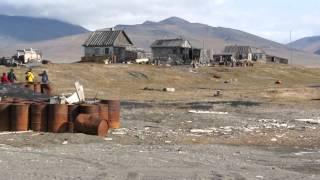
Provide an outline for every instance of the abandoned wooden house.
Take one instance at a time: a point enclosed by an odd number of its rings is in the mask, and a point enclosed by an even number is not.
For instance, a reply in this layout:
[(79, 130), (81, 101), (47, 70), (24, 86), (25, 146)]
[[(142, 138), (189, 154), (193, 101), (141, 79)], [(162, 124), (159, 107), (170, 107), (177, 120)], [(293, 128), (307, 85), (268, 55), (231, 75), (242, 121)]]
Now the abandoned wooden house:
[(269, 63), (284, 64), (289, 64), (289, 60), (287, 58), (279, 57), (272, 55), (266, 55), (266, 62)]
[(170, 39), (156, 40), (151, 46), (153, 57), (153, 62), (159, 64), (170, 64), (174, 65), (191, 64), (192, 60), (197, 60), (201, 57), (200, 56), (201, 49), (197, 48), (193, 48), (190, 42), (187, 40), (181, 38), (178, 38), (174, 39)]
[(136, 59), (137, 53), (133, 50), (133, 43), (125, 32), (126, 31), (120, 30), (109, 29), (105, 30), (99, 30), (91, 33), (87, 40), (83, 43), (84, 51), (84, 57), (82, 57), (82, 61), (85, 62), (91, 61), (96, 62), (108, 61), (108, 63), (122, 63), (127, 61), (131, 61)]
[(233, 45), (231, 46), (226, 46), (224, 50), (224, 53), (232, 54), (236, 61), (237, 60), (243, 60), (256, 61), (260, 61), (265, 62), (266, 60), (266, 53), (262, 50), (258, 48), (249, 46), (243, 46)]

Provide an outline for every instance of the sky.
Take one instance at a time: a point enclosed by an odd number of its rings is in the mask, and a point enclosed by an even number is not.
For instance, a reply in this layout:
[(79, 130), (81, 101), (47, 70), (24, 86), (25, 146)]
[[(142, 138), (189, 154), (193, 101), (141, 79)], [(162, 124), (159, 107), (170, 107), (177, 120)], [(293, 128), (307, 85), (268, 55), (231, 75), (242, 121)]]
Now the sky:
[(187, 20), (191, 22), (197, 22), (214, 26), (233, 28), (241, 30), (272, 40), (282, 43), (286, 43), (290, 42), (290, 30), (292, 33), (292, 41), (307, 36), (320, 35), (320, 0), (26, 0), (0, 0), (0, 13), (6, 15), (16, 15), (38, 17), (44, 17), (57, 19), (80, 25), (91, 30), (112, 27), (118, 24), (140, 24), (147, 20), (155, 21), (159, 21), (172, 16), (176, 16)]

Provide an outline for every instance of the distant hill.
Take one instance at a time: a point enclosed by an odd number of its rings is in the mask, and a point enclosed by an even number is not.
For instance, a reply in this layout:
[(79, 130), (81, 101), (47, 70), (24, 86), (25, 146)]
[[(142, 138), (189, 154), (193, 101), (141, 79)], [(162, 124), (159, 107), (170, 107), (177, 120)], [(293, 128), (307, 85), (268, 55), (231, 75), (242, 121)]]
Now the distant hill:
[[(212, 49), (217, 53), (221, 52), (224, 49), (225, 45), (249, 45), (261, 48), (269, 54), (289, 58), (291, 53), (292, 53), (293, 60), (289, 62), (293, 64), (310, 65), (320, 65), (320, 57), (313, 54), (295, 50), (291, 52), (287, 46), (282, 44), (265, 39), (258, 36), (235, 29), (219, 27), (213, 27), (199, 23), (192, 23), (177, 17), (173, 17), (157, 22), (147, 21), (141, 24), (131, 25), (117, 25), (114, 29), (124, 29), (137, 47), (143, 48), (147, 51), (150, 51), (150, 46), (154, 40), (158, 39), (183, 37), (189, 40), (193, 46), (208, 49)], [(89, 35), (89, 32), (77, 35), (69, 36), (56, 39), (32, 43), (15, 43), (12, 45), (6, 45), (2, 49), (0, 40), (0, 56), (8, 56), (15, 52), (15, 48), (31, 47), (41, 49), (45, 58), (53, 60), (57, 62), (67, 62), (78, 61), (83, 54), (81, 45)]]
[(320, 55), (320, 36), (310, 36), (312, 37), (307, 37), (300, 39), (288, 44), (288, 46), (298, 49), (308, 52), (318, 54)]
[(12, 16), (0, 15), (0, 39), (10, 41), (8, 40), (13, 40), (27, 42), (34, 42), (54, 39), (67, 36), (79, 34), (83, 33), (88, 32), (88, 30), (80, 26), (56, 20), (44, 18), (38, 18), (19, 16)]

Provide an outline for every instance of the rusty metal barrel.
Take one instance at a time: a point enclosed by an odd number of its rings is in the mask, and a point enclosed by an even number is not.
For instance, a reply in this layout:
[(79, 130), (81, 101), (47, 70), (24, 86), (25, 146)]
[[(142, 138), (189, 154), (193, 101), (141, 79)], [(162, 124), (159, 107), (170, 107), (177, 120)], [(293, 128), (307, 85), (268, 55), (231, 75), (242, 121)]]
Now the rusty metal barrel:
[(98, 104), (99, 108), (99, 115), (102, 120), (108, 121), (108, 104), (103, 102), (101, 102)]
[(79, 105), (68, 105), (68, 132), (71, 133), (75, 132), (74, 128), (74, 124), (75, 120), (79, 113)]
[(79, 108), (80, 108), (80, 113), (83, 114), (99, 115), (99, 106), (94, 104), (81, 104)]
[(10, 129), (10, 103), (0, 103), (0, 131), (9, 131)]
[(68, 120), (68, 105), (64, 104), (49, 104), (48, 119), (48, 130), (49, 132), (58, 133), (63, 133), (67, 132)]
[(100, 117), (96, 115), (84, 114), (79, 114), (76, 119), (75, 122), (75, 129), (77, 132), (86, 134), (102, 136), (103, 137), (107, 135), (109, 127), (108, 124), (108, 122), (99, 118)]
[(34, 84), (32, 83), (26, 83), (25, 86), (25, 88), (30, 89), (28, 90), (34, 91)]
[(24, 104), (20, 103), (18, 104), (11, 104), (10, 114), (11, 124), (11, 131), (26, 131), (28, 130), (29, 120), (29, 106), (28, 104)]
[(52, 95), (52, 90), (53, 92), (51, 85), (49, 84), (42, 84), (40, 85), (41, 89), (41, 93), (51, 96), (49, 95)]
[(37, 82), (38, 83), (34, 83), (34, 92), (37, 93), (41, 93), (41, 83)]
[(43, 104), (37, 103), (39, 104), (32, 104), (30, 107), (30, 116), (31, 128), (33, 131), (42, 132), (47, 132), (48, 116), (47, 104)]
[(120, 128), (120, 101), (118, 100), (109, 100), (108, 103), (108, 115), (109, 127), (115, 129)]

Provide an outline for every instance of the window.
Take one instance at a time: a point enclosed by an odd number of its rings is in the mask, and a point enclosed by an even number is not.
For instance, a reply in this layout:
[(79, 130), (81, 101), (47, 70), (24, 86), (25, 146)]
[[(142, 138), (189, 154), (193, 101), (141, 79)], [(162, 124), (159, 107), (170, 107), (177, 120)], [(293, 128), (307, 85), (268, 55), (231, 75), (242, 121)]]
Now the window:
[(173, 54), (177, 54), (177, 50), (175, 49), (173, 49)]
[(105, 48), (105, 55), (109, 55), (109, 48)]
[(95, 48), (95, 52), (94, 53), (95, 55), (99, 55), (100, 53), (100, 49), (99, 48)]

